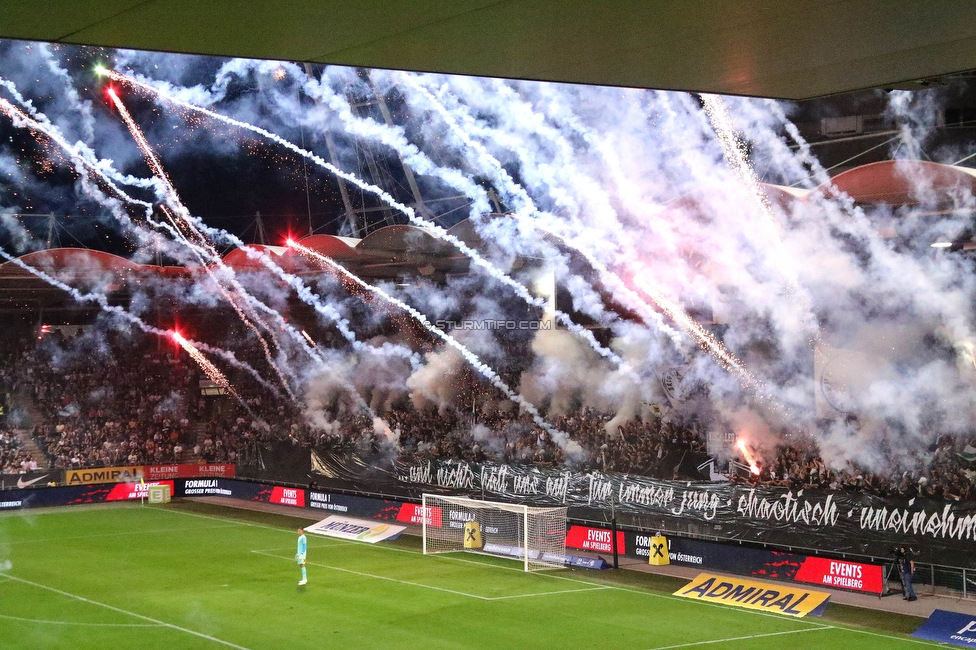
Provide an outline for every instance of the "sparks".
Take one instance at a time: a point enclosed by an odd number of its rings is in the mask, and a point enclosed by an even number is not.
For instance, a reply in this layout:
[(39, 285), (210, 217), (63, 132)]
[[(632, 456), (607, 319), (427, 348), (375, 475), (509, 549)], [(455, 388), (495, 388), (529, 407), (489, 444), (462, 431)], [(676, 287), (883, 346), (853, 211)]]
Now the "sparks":
[(664, 313), (695, 339), (699, 346), (712, 356), (719, 365), (735, 376), (743, 386), (754, 385), (758, 383), (756, 379), (745, 367), (743, 363), (710, 332), (688, 315), (682, 307), (654, 288), (649, 281), (644, 278), (633, 277), (634, 284)]
[(217, 385), (223, 388), (229, 393), (236, 396), (235, 391), (224, 374), (211, 362), (189, 341), (183, 337), (181, 333), (175, 330), (171, 330), (170, 335), (173, 340), (181, 346), (200, 367), (207, 376)]

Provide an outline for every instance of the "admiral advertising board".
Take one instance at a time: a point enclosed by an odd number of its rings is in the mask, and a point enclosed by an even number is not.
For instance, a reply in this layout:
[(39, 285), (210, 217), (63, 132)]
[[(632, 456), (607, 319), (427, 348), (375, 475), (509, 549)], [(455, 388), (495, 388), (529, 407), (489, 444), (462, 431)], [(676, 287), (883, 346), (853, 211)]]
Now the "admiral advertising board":
[(141, 479), (148, 481), (200, 477), (235, 477), (236, 467), (232, 464), (204, 464), (189, 463), (189, 464), (105, 467), (65, 470), (63, 482), (68, 485), (85, 485), (102, 483), (135, 482)]
[(672, 594), (680, 597), (701, 600), (797, 617), (822, 614), (830, 595), (829, 593), (732, 577), (701, 573), (687, 585)]
[(119, 467), (104, 467), (66, 470), (64, 482), (68, 485), (87, 485), (103, 483), (134, 482), (143, 477), (143, 466), (121, 466)]

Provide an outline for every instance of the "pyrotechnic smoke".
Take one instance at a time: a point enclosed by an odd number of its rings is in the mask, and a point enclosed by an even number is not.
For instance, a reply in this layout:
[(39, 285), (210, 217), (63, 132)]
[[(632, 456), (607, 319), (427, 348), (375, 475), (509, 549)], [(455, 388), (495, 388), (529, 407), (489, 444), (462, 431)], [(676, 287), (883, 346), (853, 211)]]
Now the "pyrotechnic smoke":
[(411, 317), (433, 335), (440, 339), (459, 352), (470, 365), (504, 394), (509, 399), (518, 404), (524, 410), (531, 415), (536, 424), (546, 430), (566, 453), (570, 457), (578, 457), (582, 450), (579, 444), (569, 439), (569, 435), (548, 424), (534, 405), (509, 387), (496, 373), (472, 352), (453, 337), (433, 325), (425, 316), (409, 305), (385, 292), (381, 288), (370, 285), (335, 261), (289, 239), (289, 246), (310, 258), (325, 265), (353, 281), (357, 285), (408, 313)]
[[(127, 82), (150, 91), (164, 99), (186, 109), (198, 111), (207, 116), (261, 135), (304, 157), (337, 176), (381, 198), (386, 204), (399, 210), (413, 223), (424, 228), (434, 236), (452, 244), (479, 266), (484, 269), (496, 280), (509, 287), (529, 305), (543, 309), (547, 306), (543, 300), (534, 296), (521, 284), (514, 280), (465, 243), (435, 223), (416, 214), (412, 208), (398, 201), (382, 188), (365, 182), (353, 174), (342, 171), (320, 157), (291, 143), (277, 135), (259, 127), (177, 99), (168, 95), (156, 88), (125, 75), (113, 71), (108, 74), (110, 78)], [(611, 350), (601, 345), (590, 331), (574, 322), (569, 315), (559, 310), (554, 310), (554, 314), (561, 324), (588, 342), (598, 353), (624, 368), (629, 368), (626, 362)]]
[[(848, 458), (880, 466), (892, 460), (878, 442), (886, 437), (905, 457), (922, 453), (936, 434), (966, 432), (976, 413), (971, 381), (975, 284), (967, 261), (955, 255), (933, 253), (928, 244), (968, 236), (967, 217), (954, 213), (976, 205), (968, 191), (955, 187), (947, 199), (913, 160), (901, 166), (919, 204), (941, 213), (922, 219), (896, 209), (866, 211), (829, 187), (826, 174), (777, 102), (702, 97), (669, 93), (381, 72), (367, 80), (346, 69), (329, 68), (316, 80), (293, 64), (236, 60), (206, 67), (190, 57), (122, 52), (132, 74), (109, 73), (120, 83), (136, 84), (180, 108), (179, 119), (163, 109), (161, 126), (144, 125), (161, 162), (217, 146), (230, 156), (263, 148), (218, 124), (242, 128), (275, 144), (266, 153), (286, 169), (294, 153), (368, 197), (400, 211), (409, 222), (454, 245), (491, 278), (482, 293), (503, 315), (510, 295), (544, 313), (550, 303), (526, 289), (526, 274), (511, 265), (533, 259), (553, 273), (561, 301), (555, 318), (571, 331), (537, 332), (525, 360), (486, 356), (498, 376), (523, 378), (509, 389), (558, 414), (581, 404), (598, 406), (617, 425), (642, 409), (641, 402), (663, 400), (655, 378), (676, 366), (690, 385), (706, 385), (717, 413), (714, 427), (730, 426), (744, 410), (762, 415), (773, 437), (788, 426), (814, 434), (836, 467)], [(216, 268), (214, 280), (265, 335), (276, 332), (275, 359), (295, 394), (320, 387), (323, 405), (332, 390), (350, 386), (377, 411), (408, 391), (407, 378), (451, 393), (436, 364), (458, 364), (450, 343), (420, 356), (394, 339), (375, 346), (357, 338), (353, 303), (324, 294), (322, 286), (286, 272), (267, 252), (245, 248), (246, 256), (270, 271), (271, 282), (238, 278), (219, 269), (215, 247), (244, 242), (181, 209), (173, 183), (153, 166), (157, 180), (132, 177), (133, 149), (74, 86), (81, 86), (51, 50), (30, 54), (11, 48), (0, 81), (0, 109), (16, 125), (57, 143), (80, 177), (73, 191), (105, 206), (143, 250), (156, 249), (179, 261)], [(884, 372), (844, 387), (835, 369), (832, 377), (865, 424), (855, 435), (842, 427), (819, 427), (824, 406), (814, 398), (822, 369), (813, 359), (834, 359), (867, 353)], [(900, 132), (898, 156), (909, 156), (925, 147), (933, 98), (894, 93), (887, 115)], [(375, 147), (370, 155), (400, 159), (413, 170), (427, 205), (414, 207), (359, 166), (359, 142)], [(283, 288), (302, 299), (349, 342), (341, 351), (317, 348), (279, 314)], [(419, 281), (403, 292), (429, 322), (440, 304), (451, 318), (470, 311), (479, 288)], [(469, 203), (438, 222), (443, 226), (467, 210), (488, 253), (437, 226), (437, 198), (450, 194)], [(0, 170), (25, 195), (39, 195), (40, 182), (16, 164), (11, 148), (0, 142)], [(372, 117), (350, 97), (378, 93), (390, 97), (397, 124)], [(800, 184), (808, 191), (801, 200), (770, 200), (778, 190), (761, 185), (757, 170), (785, 185)], [(759, 458), (775, 443), (748, 437), (745, 451)], [(186, 295), (201, 306), (215, 304), (200, 281)], [(149, 193), (169, 208), (173, 222), (157, 221)], [(516, 219), (482, 219), (490, 203), (499, 211), (515, 211)], [(336, 154), (320, 155), (326, 131), (336, 142)], [(568, 310), (592, 320), (593, 332), (571, 319)], [(784, 403), (784, 412), (774, 412), (755, 402)], [(482, 448), (498, 447), (478, 428)], [(68, 89), (56, 99), (50, 91), (60, 85)], [(2, 199), (16, 212), (21, 200)]]

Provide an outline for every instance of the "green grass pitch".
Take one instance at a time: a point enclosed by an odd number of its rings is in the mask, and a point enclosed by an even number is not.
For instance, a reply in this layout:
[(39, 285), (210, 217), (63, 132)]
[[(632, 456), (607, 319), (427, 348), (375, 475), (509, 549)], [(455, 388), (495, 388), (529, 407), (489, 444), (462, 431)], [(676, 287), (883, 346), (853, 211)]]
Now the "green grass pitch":
[(183, 501), (157, 507), (135, 505), (91, 506), (5, 513), (0, 518), (0, 572), (0, 648), (102, 649), (111, 647), (288, 649), (311, 648), (605, 648), (646, 650), (667, 648), (818, 649), (895, 649), (937, 645), (904, 637), (920, 620), (831, 606), (824, 618), (795, 619), (685, 600), (668, 595), (682, 583), (638, 572), (571, 570), (524, 574), (516, 562), (466, 554), (423, 556), (415, 536), (376, 546), (309, 535), (308, 587), (296, 586), (301, 574), (294, 560), (297, 519)]

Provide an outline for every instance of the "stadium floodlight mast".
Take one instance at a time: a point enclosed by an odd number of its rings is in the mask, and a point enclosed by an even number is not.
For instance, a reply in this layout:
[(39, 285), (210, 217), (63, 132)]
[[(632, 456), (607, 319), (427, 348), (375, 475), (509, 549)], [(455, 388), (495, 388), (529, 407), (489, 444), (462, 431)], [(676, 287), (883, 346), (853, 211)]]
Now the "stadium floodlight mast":
[(422, 497), (422, 531), (423, 553), (471, 552), (520, 560), (525, 571), (565, 567), (567, 507), (539, 507), (425, 493)]

